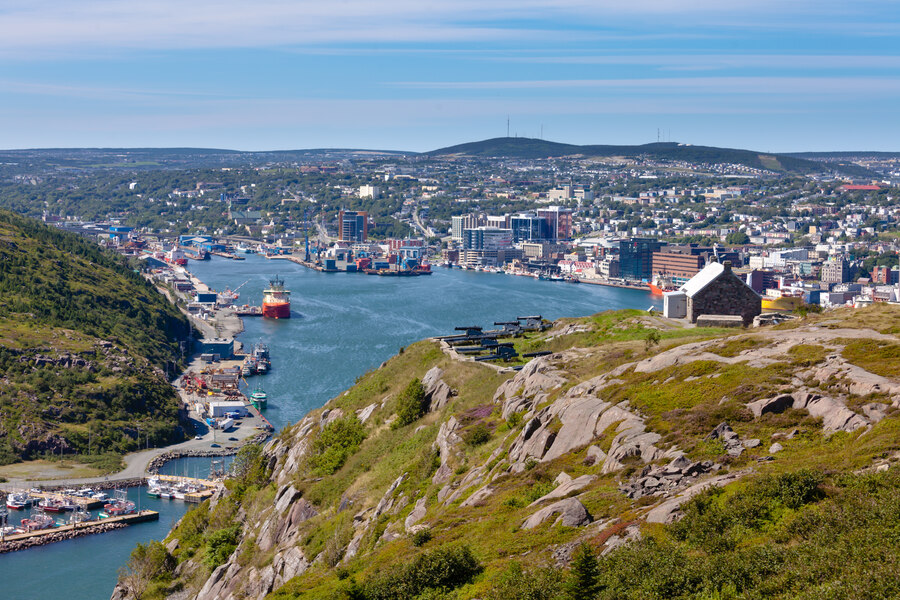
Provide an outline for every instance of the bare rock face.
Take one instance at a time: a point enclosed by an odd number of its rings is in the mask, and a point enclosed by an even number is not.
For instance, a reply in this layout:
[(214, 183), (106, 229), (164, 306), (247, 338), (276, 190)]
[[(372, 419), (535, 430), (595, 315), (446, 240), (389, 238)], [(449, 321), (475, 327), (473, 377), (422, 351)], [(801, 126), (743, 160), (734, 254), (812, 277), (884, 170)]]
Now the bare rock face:
[(448, 462), (455, 447), (463, 441), (461, 437), (456, 433), (460, 426), (456, 418), (451, 416), (446, 422), (442, 423), (433, 446), (440, 454), (441, 464), (433, 476), (431, 481), (435, 484), (446, 483), (454, 473), (448, 464)]
[(568, 480), (564, 480), (553, 490), (547, 494), (533, 502), (530, 506), (534, 506), (548, 501), (561, 499), (589, 485), (596, 480), (596, 476), (592, 475), (583, 475), (574, 479), (567, 476)]
[(463, 502), (459, 505), (462, 507), (470, 507), (479, 506), (485, 503), (494, 493), (495, 489), (489, 485), (486, 486), (476, 491)]
[(412, 530), (427, 514), (426, 499), (421, 497), (415, 504), (413, 509), (409, 514), (404, 522), (405, 530), (408, 532)]
[(555, 515), (559, 515), (553, 523), (571, 527), (579, 527), (590, 523), (593, 519), (584, 506), (577, 498), (566, 498), (550, 505), (532, 514), (522, 525), (522, 529), (533, 529), (548, 520)]
[(423, 378), (422, 383), (425, 390), (425, 396), (429, 412), (434, 412), (443, 409), (449, 401), (456, 393), (451, 387), (442, 380), (443, 370), (435, 366), (430, 369)]
[(758, 400), (746, 405), (753, 412), (754, 416), (759, 417), (767, 413), (780, 413), (790, 408), (807, 410), (811, 416), (823, 418), (823, 431), (828, 432), (844, 431), (851, 432), (870, 424), (870, 420), (848, 409), (842, 401), (803, 390), (798, 390), (789, 394), (783, 394), (770, 398)]
[(550, 357), (536, 358), (530, 362), (512, 378), (503, 383), (494, 394), (494, 402), (502, 403), (502, 416), (505, 420), (514, 412), (531, 411), (540, 402), (545, 393), (562, 386), (566, 381), (560, 372), (553, 367), (550, 362)]

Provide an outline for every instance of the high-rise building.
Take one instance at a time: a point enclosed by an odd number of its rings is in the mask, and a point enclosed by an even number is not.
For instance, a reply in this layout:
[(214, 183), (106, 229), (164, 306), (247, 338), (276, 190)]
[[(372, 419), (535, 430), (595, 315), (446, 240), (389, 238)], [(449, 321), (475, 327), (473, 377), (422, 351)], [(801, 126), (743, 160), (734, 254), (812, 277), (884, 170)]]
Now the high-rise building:
[(368, 213), (364, 211), (352, 211), (340, 210), (338, 218), (338, 227), (339, 239), (342, 241), (363, 242), (367, 241), (368, 219)]
[(359, 186), (359, 198), (367, 198), (376, 199), (380, 197), (382, 192), (381, 188), (378, 186), (367, 185)]
[(526, 242), (544, 241), (549, 239), (549, 227), (546, 220), (532, 213), (515, 215), (510, 218), (510, 227), (513, 233), (514, 243)]
[(478, 227), (464, 230), (463, 250), (495, 250), (512, 247), (513, 242), (512, 229), (505, 229), (486, 227)]
[(849, 265), (847, 261), (843, 258), (833, 257), (824, 263), (821, 269), (821, 282), (828, 284), (835, 284), (848, 282), (850, 278)]
[(551, 241), (571, 239), (572, 229), (572, 209), (558, 206), (552, 206), (543, 208), (537, 210), (537, 215), (545, 220), (547, 226), (548, 236)]
[(650, 279), (652, 275), (652, 265), (653, 253), (659, 250), (665, 243), (653, 238), (640, 238), (636, 237), (620, 241), (620, 276), (624, 278), (637, 281)]
[(465, 215), (455, 216), (451, 216), (451, 239), (457, 243), (462, 243), (464, 238), (464, 230), (477, 227), (485, 224), (483, 219), (480, 215), (470, 214)]

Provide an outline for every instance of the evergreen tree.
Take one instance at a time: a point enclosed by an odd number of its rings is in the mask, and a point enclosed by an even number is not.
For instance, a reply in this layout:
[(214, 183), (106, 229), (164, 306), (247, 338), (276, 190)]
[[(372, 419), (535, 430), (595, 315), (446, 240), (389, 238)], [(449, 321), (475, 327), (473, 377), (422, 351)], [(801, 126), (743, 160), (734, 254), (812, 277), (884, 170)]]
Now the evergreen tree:
[(588, 545), (583, 543), (575, 550), (570, 568), (569, 579), (566, 586), (569, 599), (574, 600), (593, 600), (600, 590), (600, 576), (598, 560), (594, 549)]

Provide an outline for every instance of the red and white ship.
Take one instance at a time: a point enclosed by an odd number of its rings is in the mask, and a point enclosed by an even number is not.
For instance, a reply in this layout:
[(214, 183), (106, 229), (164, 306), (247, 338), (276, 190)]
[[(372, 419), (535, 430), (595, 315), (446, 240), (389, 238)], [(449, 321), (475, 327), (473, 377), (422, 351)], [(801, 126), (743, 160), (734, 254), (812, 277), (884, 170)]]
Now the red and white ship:
[(269, 288), (263, 291), (262, 313), (263, 317), (278, 319), (283, 319), (290, 318), (290, 291), (285, 289), (283, 280), (276, 275), (270, 282)]
[(663, 295), (665, 292), (678, 290), (678, 286), (674, 284), (671, 278), (658, 273), (653, 278), (649, 284), (649, 289), (653, 295)]

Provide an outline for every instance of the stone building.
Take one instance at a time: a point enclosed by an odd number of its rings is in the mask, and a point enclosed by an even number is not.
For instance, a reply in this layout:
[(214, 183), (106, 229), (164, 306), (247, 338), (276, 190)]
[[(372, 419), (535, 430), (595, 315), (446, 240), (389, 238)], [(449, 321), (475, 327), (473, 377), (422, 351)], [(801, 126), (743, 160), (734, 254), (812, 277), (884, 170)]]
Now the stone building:
[(695, 276), (682, 286), (678, 293), (684, 293), (686, 314), (682, 315), (693, 323), (702, 315), (726, 315), (741, 316), (745, 325), (749, 325), (755, 316), (761, 313), (761, 297), (732, 271), (731, 261), (726, 261), (722, 263), (711, 262)]

